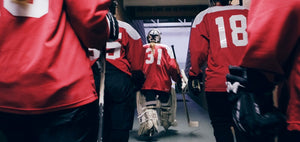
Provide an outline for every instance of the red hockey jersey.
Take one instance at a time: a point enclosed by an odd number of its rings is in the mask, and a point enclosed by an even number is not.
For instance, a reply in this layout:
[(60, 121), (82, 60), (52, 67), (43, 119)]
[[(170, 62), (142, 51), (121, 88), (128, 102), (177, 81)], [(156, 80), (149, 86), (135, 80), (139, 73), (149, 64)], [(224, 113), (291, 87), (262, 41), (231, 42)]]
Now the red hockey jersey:
[(171, 88), (172, 83), (171, 78), (175, 81), (177, 81), (178, 77), (178, 69), (176, 61), (174, 58), (174, 55), (172, 50), (169, 46), (162, 44), (155, 44), (155, 46), (152, 51), (150, 44), (144, 44), (145, 52), (144, 66), (143, 70), (146, 76), (146, 80), (142, 88), (144, 90), (156, 90), (165, 92), (169, 92)]
[(110, 0), (95, 0), (91, 1), (69, 0), (39, 0), (19, 2), (8, 0), (1, 0), (0, 3), (0, 89), (0, 111), (12, 113), (25, 114), (37, 114), (81, 106), (89, 103), (97, 99), (97, 95), (94, 88), (94, 82), (90, 62), (83, 47), (100, 48), (104, 48), (108, 37), (108, 26), (106, 16), (107, 11), (110, 4)]
[(189, 74), (192, 76), (197, 76), (201, 71), (201, 66), (207, 62), (205, 85), (205, 91), (218, 92), (226, 92), (226, 87), (225, 83), (226, 79), (226, 74), (229, 73), (228, 66), (231, 65), (237, 65), (248, 42), (248, 36), (246, 31), (247, 27), (247, 16), (248, 10), (241, 6), (215, 6), (207, 9), (199, 13), (196, 17), (192, 25), (190, 37), (189, 47), (191, 58), (191, 69)]
[(106, 52), (106, 60), (113, 65), (122, 71), (130, 75), (132, 70), (138, 70), (142, 71), (143, 67), (144, 57), (145, 53), (143, 47), (142, 41), (140, 36), (138, 32), (131, 26), (127, 23), (120, 21), (118, 21), (119, 25), (119, 37), (117, 41), (107, 43)]
[(282, 2), (281, 0), (252, 0), (249, 12), (249, 24), (248, 28), (249, 38), (249, 42), (240, 65), (246, 67), (254, 68), (283, 75), (287, 77), (288, 79), (289, 92), (284, 92), (281, 94), (286, 95), (290, 94), (290, 97), (287, 110), (287, 115), (288, 129), (300, 131), (300, 59), (300, 0), (291, 0)]

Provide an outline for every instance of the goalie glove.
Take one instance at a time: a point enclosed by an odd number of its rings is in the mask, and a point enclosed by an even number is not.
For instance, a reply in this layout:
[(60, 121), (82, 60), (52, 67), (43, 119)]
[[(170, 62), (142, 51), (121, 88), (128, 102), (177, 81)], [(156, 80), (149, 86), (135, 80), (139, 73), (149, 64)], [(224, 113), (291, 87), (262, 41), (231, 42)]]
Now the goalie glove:
[(230, 95), (230, 100), (234, 105), (233, 112), (232, 110), (233, 119), (237, 127), (242, 131), (253, 136), (266, 135), (274, 135), (284, 128), (285, 124), (285, 116), (276, 109), (273, 105), (273, 97), (272, 92), (275, 85), (269, 82), (267, 78), (261, 73), (256, 70), (247, 68), (233, 66), (229, 66), (229, 73), (226, 77), (227, 81), (226, 83), (227, 87), (227, 91)]
[(188, 91), (188, 79), (186, 75), (184, 70), (182, 68), (180, 71), (182, 77), (181, 78), (181, 86), (177, 86), (180, 87), (181, 87), (182, 94), (183, 93), (187, 93)]

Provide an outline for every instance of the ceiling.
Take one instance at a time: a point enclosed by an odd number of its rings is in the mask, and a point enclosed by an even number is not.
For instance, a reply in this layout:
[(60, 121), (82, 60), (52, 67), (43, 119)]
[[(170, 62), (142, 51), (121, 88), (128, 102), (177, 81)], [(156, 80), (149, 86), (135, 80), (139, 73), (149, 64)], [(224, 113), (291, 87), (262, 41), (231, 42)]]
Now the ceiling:
[(150, 22), (154, 19), (161, 19), (158, 21), (163, 22), (178, 21), (178, 19), (182, 19), (188, 21), (189, 21), (193, 18), (201, 11), (207, 8), (208, 6), (208, 1), (210, 0), (123, 0), (123, 7), (127, 14), (128, 15), (133, 19), (141, 19), (145, 21), (145, 22), (149, 21)]
[(173, 6), (190, 5), (207, 5), (209, 0), (124, 0), (124, 5), (125, 7), (130, 6)]
[[(208, 8), (209, 2), (211, 0), (119, 0), (122, 1), (123, 8), (126, 13), (131, 19), (135, 19), (142, 20), (146, 23), (153, 23), (153, 21), (166, 22), (177, 22), (181, 20), (187, 22), (191, 22), (194, 17), (200, 12)], [(233, 0), (231, 4), (239, 4), (239, 1), (243, 1), (241, 0)]]

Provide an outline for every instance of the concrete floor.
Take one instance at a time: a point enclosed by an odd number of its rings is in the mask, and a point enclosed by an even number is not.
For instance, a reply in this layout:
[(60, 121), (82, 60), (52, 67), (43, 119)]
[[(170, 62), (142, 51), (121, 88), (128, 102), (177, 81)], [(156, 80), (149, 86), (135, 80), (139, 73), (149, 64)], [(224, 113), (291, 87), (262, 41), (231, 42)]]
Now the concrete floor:
[(182, 96), (181, 94), (177, 94), (177, 115), (176, 119), (178, 123), (179, 124), (175, 127), (170, 127), (168, 131), (164, 131), (163, 127), (159, 127), (159, 133), (153, 136), (151, 139), (147, 138), (139, 137), (137, 133), (138, 133), (139, 124), (138, 123), (137, 117), (135, 115), (135, 120), (134, 124), (133, 129), (130, 133), (130, 135), (129, 142), (147, 141), (149, 142), (153, 141), (166, 142), (215, 142), (215, 139), (213, 135), (213, 129), (212, 129), (207, 111), (204, 109), (194, 101), (187, 95), (186, 94), (187, 105), (191, 121), (199, 121), (199, 127), (193, 128), (195, 127), (189, 127), (188, 125), (183, 103)]

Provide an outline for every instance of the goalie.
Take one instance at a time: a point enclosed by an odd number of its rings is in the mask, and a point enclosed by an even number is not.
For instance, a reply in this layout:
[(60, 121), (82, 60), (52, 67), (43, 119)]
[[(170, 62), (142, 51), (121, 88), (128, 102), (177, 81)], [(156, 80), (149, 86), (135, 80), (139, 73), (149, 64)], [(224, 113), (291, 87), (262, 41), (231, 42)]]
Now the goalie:
[(175, 59), (171, 48), (166, 45), (160, 44), (161, 36), (160, 30), (154, 29), (148, 33), (147, 37), (148, 43), (143, 46), (146, 52), (145, 57), (144, 68), (143, 70), (146, 76), (146, 80), (142, 88), (141, 92), (137, 94), (137, 105), (138, 117), (140, 125), (138, 134), (145, 136), (153, 136), (158, 130), (159, 125), (163, 126), (166, 131), (171, 126), (176, 126), (175, 114), (176, 116), (176, 95), (175, 91), (171, 91), (171, 87), (172, 79), (177, 82), (180, 87), (181, 81), (179, 69)]

